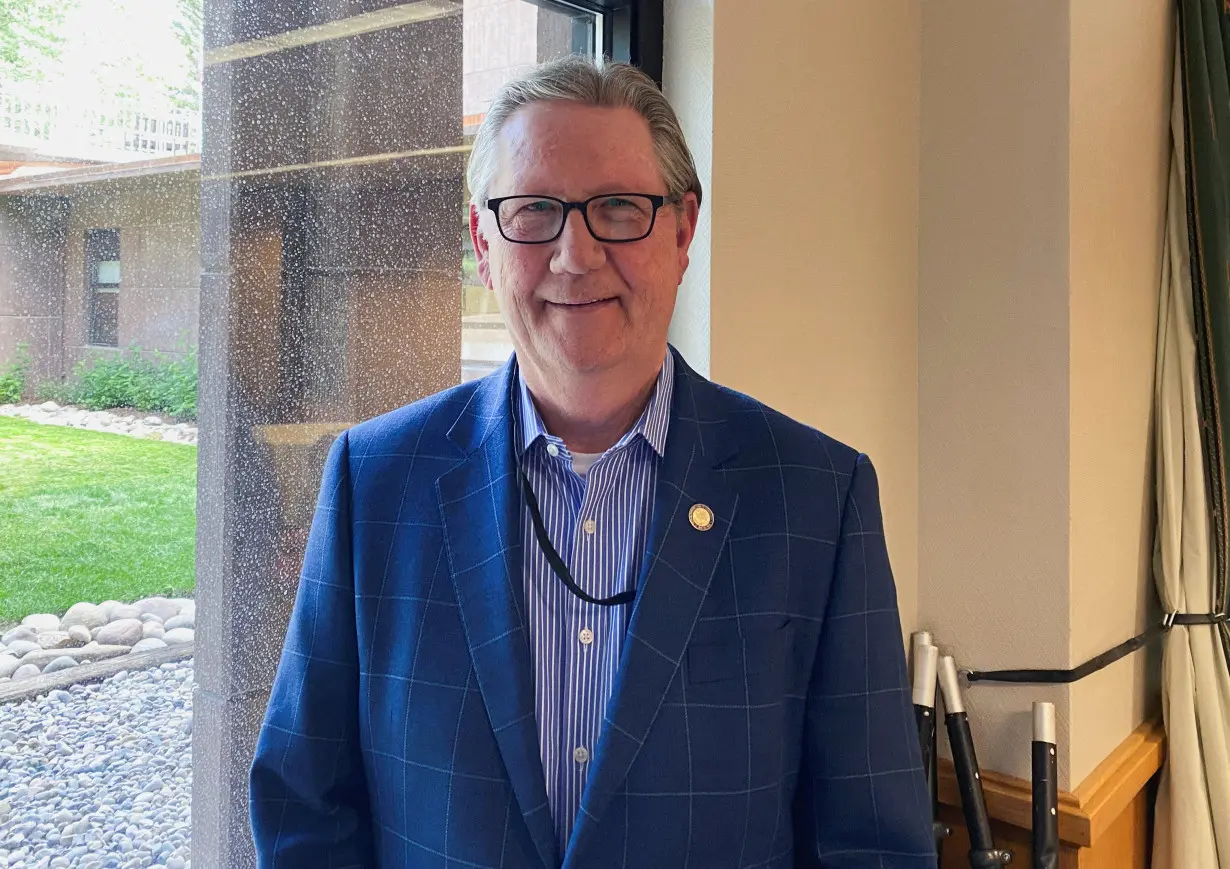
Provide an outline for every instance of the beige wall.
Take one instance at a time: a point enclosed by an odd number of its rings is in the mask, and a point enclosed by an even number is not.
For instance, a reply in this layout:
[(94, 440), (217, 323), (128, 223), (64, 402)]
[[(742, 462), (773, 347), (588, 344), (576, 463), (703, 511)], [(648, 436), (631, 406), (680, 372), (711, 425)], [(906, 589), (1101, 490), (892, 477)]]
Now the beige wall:
[[(920, 375), (920, 623), (934, 629), (961, 665), (981, 669), (1075, 666), (1143, 629), (1150, 600), (1150, 410), (1165, 177), (1170, 76), (1170, 4), (1160, 0), (1103, 5), (1056, 0), (988, 4), (967, 0), (935, 0), (924, 5), (919, 317)], [(1059, 711), (1061, 784), (1078, 785), (1155, 707), (1156, 690), (1147, 681), (1148, 657), (1139, 654), (1068, 688), (975, 686), (968, 697), (981, 759), (991, 768), (1028, 778), (1029, 704), (1037, 698), (1055, 702)]]
[[(979, 0), (929, 0), (924, 4), (920, 196), (919, 365), (920, 449), (920, 620), (963, 668), (1067, 667), (1070, 641), (1068, 570), (1069, 365), (1068, 352), (1068, 0), (984, 3)], [(1059, 728), (1061, 782), (1067, 783), (1068, 703), (1065, 688), (971, 687), (967, 699), (980, 760), (987, 768), (1029, 778), (1030, 704), (1035, 698), (1056, 703)]]
[[(1150, 598), (1150, 408), (1165, 177), (1169, 86), (1170, 6), (1166, 0), (1137, 0), (1112, 6), (1064, 0), (987, 4), (970, 0), (937, 0), (924, 4), (919, 319), (920, 371), (920, 623), (933, 628), (963, 666), (981, 669), (1075, 666), (1136, 634), (1145, 625)], [(1156, 707), (1145, 655), (1137, 655), (1068, 688), (974, 686), (968, 697), (981, 759), (991, 768), (1028, 778), (1029, 706), (1037, 698), (1056, 703), (1059, 716), (1061, 785), (1076, 786)]]
[[(1120, 642), (1141, 627), (1149, 604), (1149, 414), (1168, 105), (1169, 2), (1150, 0), (1108, 4), (1070, 0), (902, 0), (864, 4), (779, 0), (769, 5), (667, 0), (665, 83), (708, 180), (710, 238), (699, 238), (671, 338), (716, 379), (749, 393), (866, 451), (878, 464), (903, 621), (931, 629), (961, 667), (1067, 667)], [(1031, 701), (1049, 699), (1059, 707), (1062, 785), (1072, 788), (1153, 709), (1142, 656), (1070, 688), (975, 686), (966, 694), (984, 767), (1028, 778)]]
[[(1071, 662), (1076, 665), (1142, 631), (1152, 613), (1151, 543), (1152, 539), (1151, 415), (1155, 338), (1169, 148), (1169, 113), (1173, 50), (1173, 12), (1169, 0), (1136, 0), (1116, 4), (1113, 15), (1096, 3), (1071, 2), (1070, 183), (1071, 370), (1070, 573)], [(1158, 711), (1146, 674), (1147, 657), (1139, 653), (1071, 687), (1071, 755), (1072, 779), (1079, 782), (1142, 720)]]
[(918, 465), (917, 461), (916, 320), (920, 4), (913, 0), (857, 4), (798, 0), (771, 11), (752, 3), (713, 3), (710, 367), (713, 379), (747, 393), (870, 454), (879, 472), (890, 555), (898, 584), (899, 604), (908, 630), (916, 613)]

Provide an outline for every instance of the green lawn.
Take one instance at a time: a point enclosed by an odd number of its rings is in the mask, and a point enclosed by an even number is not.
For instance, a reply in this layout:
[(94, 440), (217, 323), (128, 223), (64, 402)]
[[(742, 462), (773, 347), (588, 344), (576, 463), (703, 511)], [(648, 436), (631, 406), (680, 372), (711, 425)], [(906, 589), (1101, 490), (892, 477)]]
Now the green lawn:
[(0, 416), (0, 625), (16, 622), (32, 612), (62, 612), (77, 601), (132, 600), (156, 594), (175, 596), (189, 594), (194, 586), (196, 447), (33, 423)]

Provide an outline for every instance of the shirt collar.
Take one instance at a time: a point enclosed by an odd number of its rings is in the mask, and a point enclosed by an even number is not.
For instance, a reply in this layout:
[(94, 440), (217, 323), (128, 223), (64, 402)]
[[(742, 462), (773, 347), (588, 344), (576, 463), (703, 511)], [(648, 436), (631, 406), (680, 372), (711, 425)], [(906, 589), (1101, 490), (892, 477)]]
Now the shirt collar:
[[(664, 456), (668, 427), (674, 377), (674, 364), (673, 353), (668, 350), (649, 401), (635, 424), (608, 451), (622, 448), (639, 435), (645, 439), (659, 456)], [(563, 447), (562, 440), (548, 433), (533, 401), (529, 390), (518, 368), (517, 373), (517, 387), (518, 399), (515, 406), (517, 425), (521, 435), (518, 441), (519, 449), (524, 453), (540, 438)]]

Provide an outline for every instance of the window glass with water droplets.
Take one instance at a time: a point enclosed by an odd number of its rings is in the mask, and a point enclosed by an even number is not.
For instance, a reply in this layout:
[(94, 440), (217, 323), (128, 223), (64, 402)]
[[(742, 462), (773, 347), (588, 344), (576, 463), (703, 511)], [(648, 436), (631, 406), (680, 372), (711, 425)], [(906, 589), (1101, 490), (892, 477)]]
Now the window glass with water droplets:
[(344, 428), (500, 367), (513, 349), (493, 297), (479, 278), (468, 236), (465, 167), (473, 137), (499, 85), (535, 61), (596, 50), (599, 17), (544, 0), (0, 0), (0, 867), (249, 866), (245, 772), (281, 650), (326, 451)]

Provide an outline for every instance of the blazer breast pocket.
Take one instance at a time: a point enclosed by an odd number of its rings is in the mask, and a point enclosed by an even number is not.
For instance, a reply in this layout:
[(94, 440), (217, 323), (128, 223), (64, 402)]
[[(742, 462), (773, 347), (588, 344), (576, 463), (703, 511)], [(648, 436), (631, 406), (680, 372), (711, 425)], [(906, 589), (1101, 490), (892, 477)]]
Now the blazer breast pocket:
[(686, 655), (686, 678), (689, 685), (702, 685), (727, 681), (782, 672), (789, 666), (792, 631), (792, 623), (788, 620), (774, 626), (760, 626), (747, 630), (741, 637), (735, 629), (704, 632), (692, 639)]

